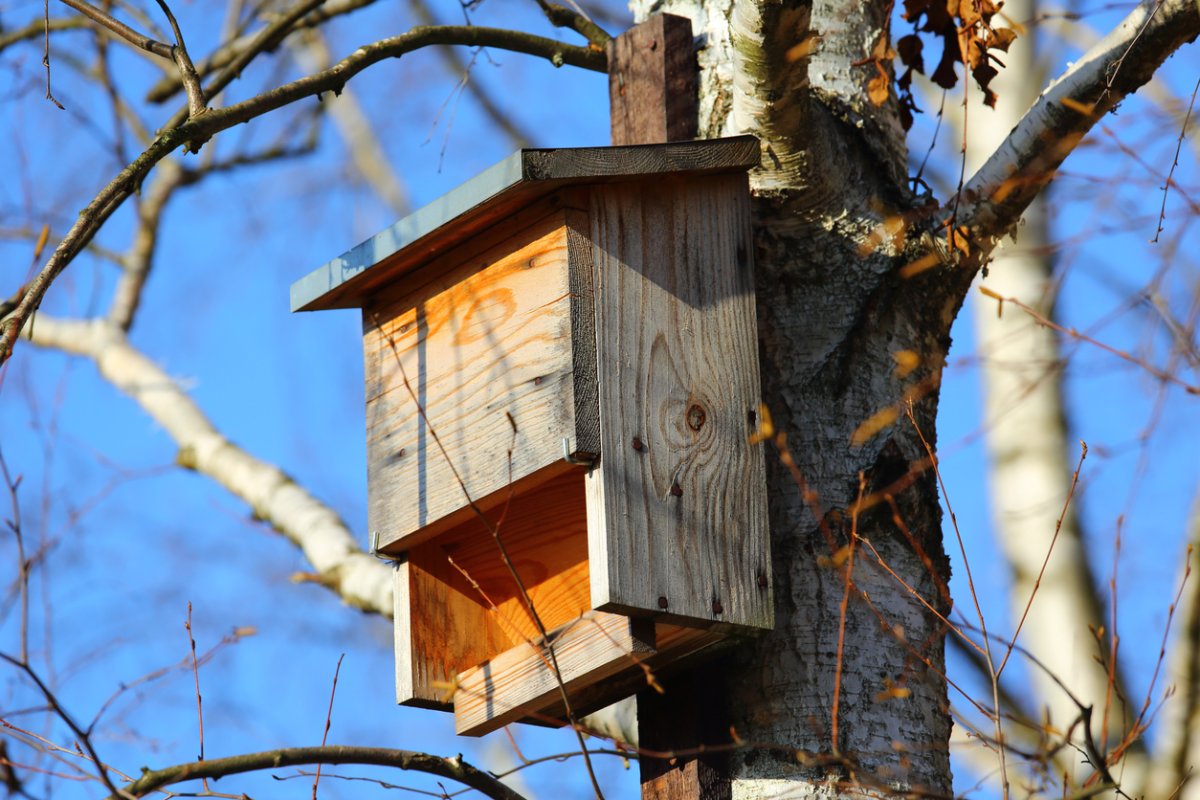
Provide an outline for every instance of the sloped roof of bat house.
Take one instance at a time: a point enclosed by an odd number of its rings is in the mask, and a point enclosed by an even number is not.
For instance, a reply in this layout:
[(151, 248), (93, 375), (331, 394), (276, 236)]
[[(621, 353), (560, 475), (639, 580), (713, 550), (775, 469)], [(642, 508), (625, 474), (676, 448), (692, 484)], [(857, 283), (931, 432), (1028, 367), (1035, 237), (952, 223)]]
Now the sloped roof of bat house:
[(592, 184), (743, 171), (760, 164), (759, 140), (749, 135), (729, 138), (631, 146), (546, 149), (522, 149), (295, 282), (291, 288), (291, 310), (300, 311), (362, 307), (376, 291), (457, 244), (507, 218), (549, 194), (565, 188)]

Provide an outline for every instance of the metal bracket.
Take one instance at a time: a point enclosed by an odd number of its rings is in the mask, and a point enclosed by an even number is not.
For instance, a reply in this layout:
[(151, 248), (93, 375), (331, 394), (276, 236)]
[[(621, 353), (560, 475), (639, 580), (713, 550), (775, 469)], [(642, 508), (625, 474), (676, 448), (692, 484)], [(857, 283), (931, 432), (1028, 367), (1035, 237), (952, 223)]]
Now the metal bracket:
[(378, 551), (379, 533), (377, 530), (371, 530), (369, 538), (369, 554), (379, 560), (393, 563), (395, 559), (386, 555), (380, 555)]
[(563, 437), (562, 441), (563, 453), (563, 460), (570, 464), (588, 466), (593, 466), (597, 460), (595, 456), (584, 458), (580, 458), (572, 453), (570, 447), (570, 441), (568, 437)]

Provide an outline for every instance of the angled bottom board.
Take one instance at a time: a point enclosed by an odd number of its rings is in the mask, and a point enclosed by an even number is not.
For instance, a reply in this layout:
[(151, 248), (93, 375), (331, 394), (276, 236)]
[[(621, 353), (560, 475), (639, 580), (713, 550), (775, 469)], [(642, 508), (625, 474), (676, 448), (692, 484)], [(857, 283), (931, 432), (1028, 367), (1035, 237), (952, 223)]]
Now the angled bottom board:
[(477, 667), (459, 673), (454, 696), (456, 731), (461, 735), (480, 736), (514, 722), (565, 725), (567, 715), (562, 696), (565, 691), (575, 715), (585, 714), (642, 690), (658, 665), (666, 666), (725, 638), (711, 631), (632, 619), (618, 615), (592, 611), (552, 632), (553, 662), (548, 649), (534, 641), (516, 646)]

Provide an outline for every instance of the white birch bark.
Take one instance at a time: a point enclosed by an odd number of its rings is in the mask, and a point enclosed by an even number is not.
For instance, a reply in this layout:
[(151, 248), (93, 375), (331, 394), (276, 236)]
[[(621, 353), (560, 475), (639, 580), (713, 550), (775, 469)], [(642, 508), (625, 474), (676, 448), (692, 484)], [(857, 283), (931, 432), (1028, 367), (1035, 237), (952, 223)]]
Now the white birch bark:
[(252, 456), (222, 435), (174, 379), (130, 344), (124, 332), (117, 326), (100, 318), (84, 321), (60, 320), (40, 314), (32, 330), (32, 343), (91, 359), (103, 378), (132, 399), (165, 430), (178, 447), (178, 463), (205, 475), (248, 504), (257, 517), (274, 528), (301, 550), (316, 572), (315, 580), (340, 595), (348, 605), (391, 618), (393, 612), (391, 567), (364, 552), (339, 516), (275, 466)]

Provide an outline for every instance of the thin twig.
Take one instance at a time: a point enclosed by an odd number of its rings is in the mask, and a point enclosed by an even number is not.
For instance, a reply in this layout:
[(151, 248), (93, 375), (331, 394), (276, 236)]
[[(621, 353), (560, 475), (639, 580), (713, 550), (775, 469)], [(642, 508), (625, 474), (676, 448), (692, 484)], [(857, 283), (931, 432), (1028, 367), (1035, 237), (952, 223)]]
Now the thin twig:
[(1015, 297), (1007, 297), (999, 294), (985, 286), (980, 285), (979, 289), (981, 293), (1002, 303), (1010, 303), (1029, 315), (1036, 323), (1092, 345), (1133, 364), (1141, 368), (1159, 380), (1178, 385), (1191, 395), (1200, 395), (1200, 385), (1190, 384), (1166, 370), (1159, 368), (1133, 356), (1127, 352), (1119, 350), (1075, 329), (1062, 326), (1049, 319)]
[(50, 54), (49, 35), (50, 31), (49, 4), (49, 0), (44, 0), (44, 24), (43, 28), (44, 36), (44, 44), (43, 65), (45, 69), (46, 81), (46, 99), (50, 101), (60, 110), (65, 110), (64, 106), (53, 96), (51, 89), (51, 73)]
[(78, 742), (87, 752), (88, 757), (95, 765), (98, 775), (108, 791), (114, 796), (119, 793), (109, 774), (109, 768), (100, 758), (91, 740), (90, 732), (81, 728), (38, 674), (26, 661), (17, 658), (0, 651), (0, 659), (22, 671), (33, 682), (56, 716), (65, 723), (75, 736)]
[[(272, 44), (265, 49), (270, 50), (292, 32), (315, 27), (326, 21), (373, 4), (376, 0), (327, 0), (323, 3), (314, 3), (310, 0), (303, 0), (299, 5), (280, 13), (270, 15), (270, 22), (263, 28), (224, 43), (196, 65), (197, 73), (203, 77), (229, 64), (248, 48), (258, 47), (264, 33), (272, 38)], [(148, 102), (158, 104), (167, 101), (183, 88), (178, 76), (172, 73), (164, 76), (148, 91), (145, 98)], [(298, 9), (304, 9), (298, 18), (294, 12)]]
[(1086, 443), (1081, 441), (1081, 450), (1079, 460), (1073, 473), (1070, 485), (1061, 511), (1055, 525), (1055, 529), (1041, 567), (1035, 580), (1020, 619), (1010, 640), (1004, 656), (997, 670), (997, 678), (1001, 675), (1016, 643), (1041, 584), (1042, 579), (1047, 568), (1060, 532), (1078, 483), (1080, 472), (1088, 451)]
[[(332, 682), (330, 698), (322, 736), (321, 747), (325, 748), (329, 731), (331, 727), (331, 720), (338, 678), (340, 672), (340, 668), (345, 655), (343, 652), (339, 657), (335, 668), (335, 672)], [(317, 800), (318, 786), (321, 775), (321, 762), (318, 762), (314, 778), (312, 790), (312, 800)]]
[(997, 742), (1002, 745), (999, 749), (1002, 795), (1006, 800), (1009, 796), (1009, 785), (1008, 768), (1003, 745), (1004, 739), (1000, 707), (999, 673), (996, 669), (990, 646), (985, 617), (981, 609), (973, 578), (971, 567), (957, 522), (956, 516), (950, 504), (949, 495), (940, 471), (936, 454), (917, 423), (910, 404), (905, 412), (918, 436), (927, 454), (930, 464), (941, 490), (942, 496), (947, 509), (963, 561), (969, 588), (982, 635), (983, 654), (987, 664), (993, 695), (994, 721)]
[[(185, 626), (188, 636), (192, 669), (194, 678), (199, 730), (199, 750), (198, 761), (203, 762), (205, 758), (204, 735), (202, 701), (198, 672), (199, 668), (196, 653), (196, 646), (192, 626), (192, 604), (188, 600), (187, 607), (187, 618), (185, 622)], [(208, 792), (209, 788), (207, 778), (203, 779), (204, 792)]]
[(20, 595), (20, 661), (28, 663), (28, 626), (29, 622), (28, 575), (29, 564), (25, 552), (18, 492), (22, 479), (20, 475), (14, 479), (10, 474), (1, 449), (0, 452), (0, 472), (9, 494), (13, 517), (5, 522), (14, 535), (17, 549), (18, 563), (18, 587)]
[(1200, 86), (1200, 77), (1194, 88), (1177, 142), (1177, 146), (1174, 156), (1172, 165), (1168, 173), (1167, 178), (1162, 188), (1163, 196), (1156, 231), (1151, 243), (1158, 243), (1160, 234), (1164, 230), (1165, 210), (1169, 190), (1172, 184), (1173, 174), (1179, 163), (1179, 156), (1186, 133), (1187, 128)]
[(850, 542), (831, 555), (836, 568), (836, 562), (845, 552), (844, 581), (843, 592), (839, 607), (839, 617), (834, 676), (834, 688), (831, 706), (831, 749), (834, 754), (841, 754), (840, 730), (839, 726), (841, 687), (844, 675), (845, 636), (850, 595), (853, 587), (853, 570), (858, 541), (858, 523), (860, 508), (859, 502), (862, 498), (866, 489), (865, 474), (860, 472), (857, 501), (851, 506), (851, 523)]

